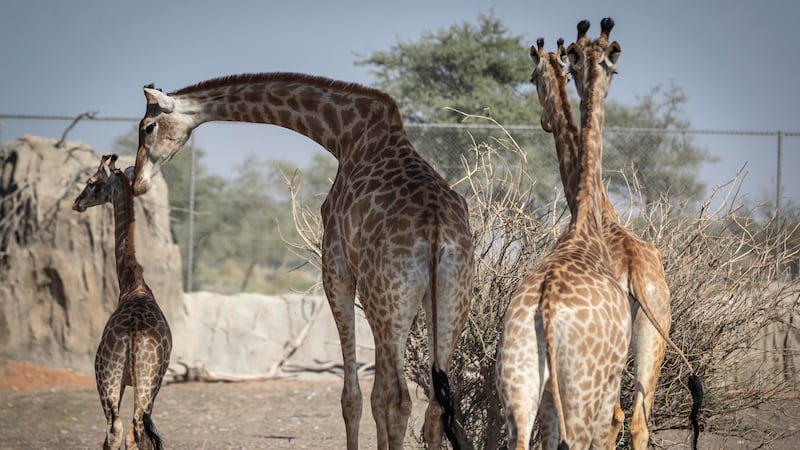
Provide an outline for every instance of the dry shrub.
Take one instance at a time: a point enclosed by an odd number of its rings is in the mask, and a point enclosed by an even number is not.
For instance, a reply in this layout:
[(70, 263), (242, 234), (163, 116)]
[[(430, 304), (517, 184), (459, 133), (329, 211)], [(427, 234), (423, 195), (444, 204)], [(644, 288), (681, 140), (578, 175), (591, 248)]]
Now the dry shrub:
[[(644, 206), (635, 180), (631, 182), (629, 207), (620, 216), (625, 226), (660, 248), (672, 297), (673, 322), (670, 337), (684, 351), (704, 383), (705, 397), (702, 418), (705, 431), (725, 435), (742, 435), (764, 444), (792, 433), (749, 418), (743, 413), (768, 404), (774, 410), (775, 401), (797, 394), (798, 373), (794, 363), (800, 357), (797, 346), (791, 347), (791, 338), (776, 343), (774, 336), (798, 336), (797, 322), (800, 303), (800, 285), (787, 274), (789, 265), (796, 264), (799, 249), (790, 236), (798, 230), (775, 222), (775, 218), (758, 218), (759, 211), (737, 207), (737, 179), (715, 192), (700, 207), (671, 205), (666, 199)], [(457, 417), (475, 448), (501, 448), (506, 446), (506, 431), (495, 386), (495, 353), (502, 327), (502, 316), (518, 283), (551, 248), (570, 218), (558, 191), (550, 204), (533, 204), (534, 181), (526, 174), (524, 153), (508, 133), (505, 138), (487, 142), (474, 142), (470, 158), (463, 160), (466, 175), (454, 186), (468, 199), (476, 251), (475, 277), (471, 311), (452, 363), (450, 382), (459, 405)], [(676, 354), (669, 349), (661, 373), (650, 423), (651, 433), (671, 429), (687, 429), (691, 398), (685, 385), (689, 372)], [(408, 377), (428, 392), (430, 373), (424, 312), (421, 308), (408, 340), (406, 363)], [(317, 268), (322, 228), (315, 213), (295, 203), (295, 219), (304, 243), (296, 247), (307, 252)], [(633, 391), (630, 365), (624, 376), (622, 403), (629, 413)], [(656, 446), (668, 445), (654, 433), (651, 439)], [(289, 181), (292, 193), (298, 187)]]

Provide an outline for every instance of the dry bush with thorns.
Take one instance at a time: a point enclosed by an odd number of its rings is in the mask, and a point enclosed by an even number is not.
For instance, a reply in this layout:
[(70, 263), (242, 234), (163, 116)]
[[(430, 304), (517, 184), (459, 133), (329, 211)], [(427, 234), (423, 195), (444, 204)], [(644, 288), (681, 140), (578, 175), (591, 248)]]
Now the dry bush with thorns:
[[(696, 212), (690, 206), (677, 207), (664, 200), (644, 206), (636, 181), (631, 179), (630, 200), (620, 219), (629, 229), (660, 248), (672, 297), (673, 322), (670, 336), (685, 353), (705, 385), (702, 419), (704, 431), (725, 435), (742, 435), (763, 445), (799, 430), (782, 430), (751, 417), (752, 409), (767, 405), (776, 412), (775, 402), (797, 394), (799, 349), (786, 340), (775, 342), (775, 331), (800, 336), (797, 325), (800, 308), (800, 284), (788, 274), (788, 266), (797, 263), (798, 247), (791, 237), (798, 229), (775, 223), (773, 219), (756, 219), (758, 212), (737, 207), (738, 179), (713, 193)], [(458, 405), (457, 417), (474, 448), (503, 448), (506, 444), (505, 424), (495, 386), (495, 356), (505, 310), (518, 283), (551, 248), (570, 218), (559, 192), (550, 204), (534, 204), (534, 181), (527, 174), (524, 153), (507, 131), (504, 138), (488, 142), (474, 142), (470, 157), (463, 160), (466, 175), (454, 185), (468, 199), (476, 251), (475, 277), (471, 313), (454, 357), (450, 381)], [(668, 348), (650, 421), (651, 442), (658, 447), (670, 446), (656, 432), (671, 429), (688, 429), (691, 397), (685, 385), (689, 372), (677, 355)], [(407, 376), (428, 392), (430, 372), (425, 327), (421, 307), (407, 344), (406, 363)], [(317, 213), (294, 201), (295, 224), (304, 242), (293, 247), (304, 254), (318, 268), (322, 228)], [(628, 415), (634, 391), (629, 368), (624, 375), (621, 401)], [(287, 178), (293, 201), (299, 186)]]

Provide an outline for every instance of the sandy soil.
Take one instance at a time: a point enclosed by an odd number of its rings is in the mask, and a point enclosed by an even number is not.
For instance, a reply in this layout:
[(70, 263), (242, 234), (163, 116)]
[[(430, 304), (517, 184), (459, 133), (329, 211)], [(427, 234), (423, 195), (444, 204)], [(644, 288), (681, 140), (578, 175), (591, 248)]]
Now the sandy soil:
[[(307, 374), (298, 378), (236, 383), (180, 383), (165, 385), (160, 392), (152, 418), (168, 449), (340, 449), (345, 447), (345, 432), (340, 410), (341, 379), (337, 376)], [(0, 360), (0, 449), (92, 449), (101, 447), (105, 434), (105, 421), (92, 376), (68, 370), (50, 369), (28, 363)], [(757, 413), (759, 420), (766, 420), (785, 430), (800, 430), (800, 398), (782, 402), (779, 414), (766, 408)], [(372, 377), (363, 377), (361, 383), (364, 399), (360, 433), (360, 448), (376, 448), (375, 429), (369, 405)], [(749, 449), (758, 447), (756, 443), (702, 433), (700, 449)], [(688, 448), (688, 431), (662, 432), (652, 440), (670, 448)], [(420, 431), (426, 405), (422, 391), (411, 389), (415, 402), (409, 429), (410, 434)], [(767, 448), (786, 450), (800, 448), (795, 437), (772, 443)], [(132, 413), (131, 392), (124, 396), (122, 412)], [(409, 434), (405, 448), (421, 448)], [(125, 427), (129, 424), (130, 416), (126, 414)]]
[[(153, 419), (168, 449), (339, 449), (345, 446), (345, 432), (340, 410), (341, 379), (332, 375), (314, 375), (301, 378), (237, 383), (179, 383), (163, 386), (156, 402)], [(92, 377), (72, 371), (47, 369), (29, 363), (0, 361), (0, 449), (77, 449), (101, 447), (105, 436), (105, 420)], [(375, 428), (369, 407), (371, 376), (361, 380), (364, 400), (359, 441), (362, 448), (376, 448)], [(425, 406), (424, 402), (416, 401), (410, 429), (419, 431)], [(126, 413), (125, 427), (129, 424), (132, 406), (130, 390), (124, 397), (122, 411)], [(407, 448), (417, 448), (409, 438)]]

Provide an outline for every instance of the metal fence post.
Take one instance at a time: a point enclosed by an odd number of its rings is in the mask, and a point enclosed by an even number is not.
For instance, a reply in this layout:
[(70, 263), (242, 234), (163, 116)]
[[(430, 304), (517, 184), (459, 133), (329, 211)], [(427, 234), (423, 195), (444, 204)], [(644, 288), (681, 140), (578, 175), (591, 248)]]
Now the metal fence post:
[(778, 223), (780, 223), (780, 212), (781, 190), (782, 158), (782, 131), (778, 130), (777, 133), (777, 148), (776, 189), (776, 201), (775, 205), (776, 209), (776, 219), (778, 219)]
[(195, 208), (195, 169), (196, 155), (195, 134), (191, 138), (190, 161), (189, 199), (189, 208), (187, 226), (187, 257), (186, 280), (186, 285), (185, 292), (193, 292), (193, 249), (194, 245), (193, 236)]

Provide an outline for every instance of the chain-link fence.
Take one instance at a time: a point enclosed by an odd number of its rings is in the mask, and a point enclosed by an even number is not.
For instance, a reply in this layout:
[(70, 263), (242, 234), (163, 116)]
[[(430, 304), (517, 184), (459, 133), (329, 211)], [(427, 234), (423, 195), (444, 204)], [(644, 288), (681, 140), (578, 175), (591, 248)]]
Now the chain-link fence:
[[(796, 218), (800, 197), (800, 132), (606, 128), (604, 136), (604, 165), (605, 179), (616, 204), (640, 204), (659, 199), (700, 204), (714, 189), (737, 180), (740, 199), (750, 205), (768, 204), (771, 209)], [(182, 248), (187, 290), (204, 289), (232, 292), (243, 290), (272, 291), (289, 287), (274, 280), (291, 278), (283, 283), (296, 284), (298, 280), (285, 275), (303, 273), (293, 270), (303, 259), (285, 248), (284, 241), (292, 241), (290, 198), (275, 166), (264, 165), (261, 179), (252, 190), (240, 182), (241, 172), (228, 177), (209, 176), (201, 158), (197, 160), (198, 170), (192, 170), (190, 151), (184, 151), (186, 161), (174, 161), (169, 168), (184, 164), (179, 181), (170, 182), (170, 200), (173, 234)], [(501, 152), (517, 147), (525, 154), (526, 171), (535, 182), (534, 200), (546, 205), (563, 196), (552, 137), (538, 126), (499, 126), (492, 124), (406, 124), (407, 131), (416, 149), (452, 183), (464, 177), (466, 164), (474, 160), (474, 146), (487, 144)], [(64, 139), (78, 118), (63, 116), (0, 115), (0, 141), (13, 139), (24, 133)], [(88, 127), (105, 141), (130, 132), (139, 119), (122, 117), (101, 117), (90, 113), (81, 115), (80, 128)], [(325, 180), (334, 178), (335, 164), (327, 167), (300, 167), (304, 184), (308, 179)], [(326, 182), (318, 182), (306, 189), (307, 200), (316, 212), (326, 187)], [(226, 189), (253, 203), (262, 202), (268, 206), (253, 209), (231, 201)], [(641, 198), (630, 201), (630, 185), (636, 182)], [(215, 150), (205, 147), (201, 133), (194, 146), (210, 153)], [(250, 169), (249, 177), (257, 167), (243, 159), (239, 165)], [(265, 227), (272, 229), (277, 221), (280, 232), (264, 233)], [(265, 161), (279, 157), (263, 154), (258, 156)]]

